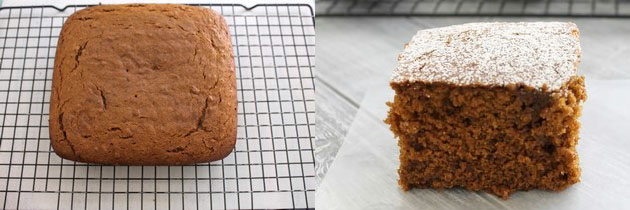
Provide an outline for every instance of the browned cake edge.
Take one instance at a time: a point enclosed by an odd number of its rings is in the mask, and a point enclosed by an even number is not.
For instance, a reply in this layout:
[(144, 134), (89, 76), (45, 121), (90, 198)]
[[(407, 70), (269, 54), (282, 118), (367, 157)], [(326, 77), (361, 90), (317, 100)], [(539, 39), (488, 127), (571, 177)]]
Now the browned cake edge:
[[(236, 81), (228, 26), (223, 18), (212, 10), (198, 7), (179, 5), (132, 4), (124, 5), (107, 5), (90, 7), (76, 12), (70, 16), (62, 28), (57, 48), (51, 96), (49, 125), (51, 144), (56, 154), (63, 158), (75, 161), (115, 165), (179, 165), (220, 160), (229, 155), (235, 146), (237, 121), (236, 110)], [(76, 131), (81, 128), (71, 122), (64, 122), (67, 99), (73, 94), (68, 92), (65, 97), (62, 92), (62, 84), (66, 82), (63, 75), (72, 73), (63, 60), (75, 60), (75, 69), (79, 64), (78, 59), (84, 46), (64, 45), (64, 37), (81, 37), (83, 34), (64, 34), (72, 27), (76, 27), (75, 22), (90, 20), (89, 15), (97, 12), (107, 13), (119, 10), (126, 10), (116, 12), (134, 12), (130, 10), (146, 7), (152, 11), (170, 12), (169, 6), (175, 6), (179, 9), (196, 11), (219, 24), (215, 26), (211, 26), (209, 30), (217, 32), (215, 39), (225, 42), (225, 44), (218, 44), (228, 61), (225, 68), (232, 71), (218, 78), (215, 84), (223, 87), (213, 91), (227, 91), (220, 94), (218, 100), (226, 104), (221, 107), (209, 107), (208, 100), (215, 100), (210, 96), (206, 100), (205, 106), (201, 101), (201, 106), (190, 111), (200, 115), (196, 127), (189, 131), (188, 135), (194, 136), (205, 135), (211, 130), (215, 130), (216, 135), (212, 134), (209, 139), (196, 140), (175, 145), (160, 144), (155, 146), (160, 148), (147, 147), (134, 149), (135, 152), (119, 154), (100, 153), (91, 149), (91, 145), (76, 142)], [(117, 148), (133, 147), (136, 142), (131, 144), (125, 143), (117, 146)], [(168, 149), (165, 156), (151, 150)], [(217, 122), (217, 116), (224, 122)], [(76, 120), (79, 116), (75, 116), (69, 116)], [(213, 39), (212, 46), (216, 47)], [(124, 128), (118, 132), (125, 132)], [(117, 149), (110, 148), (110, 152)], [(143, 154), (132, 154), (136, 152)]]
[(578, 141), (579, 121), (582, 103), (586, 98), (584, 83), (584, 77), (574, 76), (557, 91), (540, 90), (521, 85), (511, 85), (507, 87), (472, 86), (459, 86), (447, 84), (401, 83), (390, 83), (396, 93), (394, 101), (388, 103), (390, 110), (385, 121), (399, 140), (400, 154), (399, 183), (404, 190), (415, 188), (435, 188), (439, 189), (459, 187), (475, 191), (484, 191), (505, 198), (517, 190), (541, 189), (559, 191), (579, 181), (580, 172), (577, 153), (575, 147)]

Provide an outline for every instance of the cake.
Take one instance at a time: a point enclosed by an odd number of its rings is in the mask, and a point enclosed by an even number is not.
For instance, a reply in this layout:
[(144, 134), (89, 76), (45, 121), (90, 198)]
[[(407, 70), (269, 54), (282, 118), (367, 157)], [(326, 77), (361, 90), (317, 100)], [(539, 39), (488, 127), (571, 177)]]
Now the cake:
[(209, 9), (178, 5), (134, 5), (119, 5), (95, 6), (78, 11), (69, 17), (63, 26), (58, 41), (54, 68), (49, 120), (50, 140), (56, 154), (65, 159), (82, 162), (119, 165), (177, 165), (219, 160), (231, 153), (236, 141), (237, 116), (236, 81), (231, 41), (227, 25), (222, 17)]
[(393, 102), (387, 102), (390, 108), (386, 122), (397, 138), (400, 151), (399, 184), (404, 191), (414, 188), (461, 188), (469, 190), (487, 192), (506, 199), (515, 191), (537, 189), (558, 191), (580, 181), (580, 171), (576, 149), (580, 124), (578, 118), (586, 95), (583, 76), (576, 74), (581, 55), (578, 27), (574, 24), (562, 22), (532, 22), (528, 23), (474, 23), (418, 31), (399, 56), (390, 84), (395, 93)]

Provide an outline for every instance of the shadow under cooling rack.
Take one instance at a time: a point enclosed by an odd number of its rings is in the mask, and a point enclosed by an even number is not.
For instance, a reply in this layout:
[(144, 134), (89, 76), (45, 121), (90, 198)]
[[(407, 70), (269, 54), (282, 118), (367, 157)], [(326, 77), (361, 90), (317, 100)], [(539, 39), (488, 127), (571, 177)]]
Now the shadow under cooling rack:
[(58, 8), (49, 6), (0, 8), (0, 170), (0, 209), (153, 209), (158, 208), (181, 209), (244, 209), (313, 208), (316, 184), (312, 143), (315, 110), (314, 63), (315, 34), (312, 8), (307, 5), (290, 4), (278, 5), (259, 5), (249, 8), (234, 4), (219, 5), (199, 4), (198, 6), (214, 9), (224, 15), (231, 33), (236, 65), (238, 96), (238, 131), (236, 147), (228, 157), (220, 161), (184, 166), (111, 166), (80, 163), (61, 159), (51, 149), (48, 131), (48, 116), (55, 49), (62, 24), (70, 14), (89, 5), (80, 5)]
[(552, 16), (561, 17), (565, 16), (578, 17), (630, 17), (630, 0), (316, 0), (316, 14), (319, 16), (377, 16), (382, 15), (405, 16)]

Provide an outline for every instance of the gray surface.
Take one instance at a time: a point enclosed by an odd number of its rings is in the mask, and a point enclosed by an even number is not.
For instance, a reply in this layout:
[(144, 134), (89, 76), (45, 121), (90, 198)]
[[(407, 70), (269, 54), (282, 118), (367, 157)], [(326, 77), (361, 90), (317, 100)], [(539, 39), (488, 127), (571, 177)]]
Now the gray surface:
[[(427, 17), (403, 18), (366, 17), (356, 18), (321, 18), (316, 18), (317, 28), (317, 77), (316, 84), (318, 88), (316, 93), (317, 107), (316, 158), (316, 173), (320, 183), (335, 160), (336, 155), (344, 140), (353, 122), (363, 124), (362, 127), (367, 127), (362, 135), (373, 139), (386, 138), (393, 140), (388, 130), (376, 127), (383, 125), (384, 116), (370, 115), (361, 119), (355, 119), (363, 100), (376, 95), (374, 87), (388, 90), (387, 83), (399, 52), (417, 30), (427, 28), (472, 22), (489, 21), (571, 21), (576, 23), (580, 29), (583, 54), (579, 72), (586, 75), (587, 81), (596, 80), (604, 81), (630, 79), (630, 60), (626, 59), (630, 56), (630, 19), (548, 18), (460, 18), (456, 17), (434, 18)], [(625, 138), (618, 138), (613, 143), (617, 146), (627, 146), (630, 141)], [(619, 167), (609, 178), (618, 176), (620, 172), (627, 173), (628, 168)], [(611, 108), (615, 108), (617, 112), (626, 111), (615, 101), (611, 101)], [(618, 121), (618, 125), (628, 127), (627, 121)], [(581, 147), (596, 146), (598, 145), (582, 143)], [(616, 83), (611, 82), (611, 89), (616, 89)], [(597, 142), (584, 136), (584, 141)], [(385, 100), (372, 102), (383, 105)], [(322, 192), (318, 192), (318, 203)], [(597, 100), (595, 96), (587, 100)], [(396, 162), (391, 167), (398, 167)], [(591, 91), (588, 86), (586, 91)], [(619, 92), (622, 96), (625, 92)], [(599, 128), (605, 128), (598, 124)]]
[(386, 116), (388, 108), (381, 102), (392, 99), (393, 91), (387, 90), (386, 86), (376, 86), (370, 89), (370, 97), (365, 97), (340, 151), (334, 163), (317, 191), (316, 209), (416, 209), (420, 207), (428, 209), (630, 209), (630, 200), (626, 198), (630, 193), (630, 156), (627, 152), (630, 148), (630, 141), (625, 141), (627, 123), (630, 119), (630, 112), (626, 112), (626, 107), (630, 107), (630, 97), (618, 97), (630, 91), (630, 80), (590, 80), (586, 83), (589, 93), (589, 99), (584, 105), (582, 120), (581, 139), (577, 147), (580, 158), (580, 164), (582, 169), (581, 182), (557, 193), (537, 190), (515, 193), (506, 201), (489, 194), (471, 192), (459, 189), (448, 190), (416, 189), (404, 194), (397, 185), (398, 148), (393, 136), (386, 125), (378, 120)]
[(617, 15), (628, 16), (630, 13), (630, 2), (626, 1), (596, 0), (577, 0), (565, 1), (557, 0), (549, 0), (545, 1), (541, 0), (481, 0), (316, 0), (317, 7), (316, 14), (319, 15), (390, 15), (450, 15), (454, 14), (467, 15), (523, 15), (538, 16), (542, 15), (577, 16), (606, 16)]

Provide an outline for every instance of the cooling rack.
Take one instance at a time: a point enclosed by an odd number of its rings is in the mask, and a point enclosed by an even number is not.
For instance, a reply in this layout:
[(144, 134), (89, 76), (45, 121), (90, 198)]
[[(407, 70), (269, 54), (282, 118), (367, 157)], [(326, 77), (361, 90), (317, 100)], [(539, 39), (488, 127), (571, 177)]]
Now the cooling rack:
[(62, 24), (69, 15), (90, 5), (77, 5), (60, 8), (49, 6), (0, 8), (0, 123), (0, 209), (242, 209), (314, 208), (316, 185), (312, 142), (315, 110), (314, 97), (314, 22), (312, 9), (309, 5), (294, 4), (245, 6), (233, 4), (197, 4), (223, 13), (231, 32), (236, 64), (238, 95), (238, 135), (235, 150), (225, 160), (185, 166), (111, 166), (80, 163), (61, 159), (51, 149), (48, 130), (48, 114), (55, 49)]
[(553, 16), (560, 17), (564, 16), (581, 17), (630, 17), (630, 0), (316, 0), (317, 5), (316, 12), (318, 16), (352, 16), (377, 15), (422, 16)]

